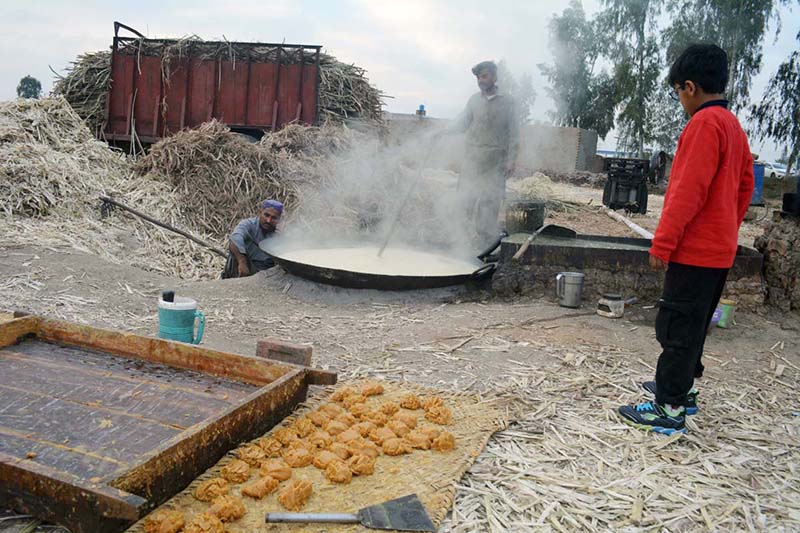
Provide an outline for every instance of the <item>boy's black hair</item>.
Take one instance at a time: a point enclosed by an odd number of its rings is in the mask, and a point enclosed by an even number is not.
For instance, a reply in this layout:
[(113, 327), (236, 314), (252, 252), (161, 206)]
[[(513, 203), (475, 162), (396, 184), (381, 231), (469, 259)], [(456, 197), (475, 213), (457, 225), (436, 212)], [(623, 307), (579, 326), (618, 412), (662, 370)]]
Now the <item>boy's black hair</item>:
[(671, 66), (667, 79), (669, 86), (673, 87), (678, 83), (681, 87), (688, 80), (692, 81), (706, 93), (712, 94), (724, 92), (728, 79), (728, 57), (725, 51), (716, 45), (710, 44), (692, 44), (684, 50)]

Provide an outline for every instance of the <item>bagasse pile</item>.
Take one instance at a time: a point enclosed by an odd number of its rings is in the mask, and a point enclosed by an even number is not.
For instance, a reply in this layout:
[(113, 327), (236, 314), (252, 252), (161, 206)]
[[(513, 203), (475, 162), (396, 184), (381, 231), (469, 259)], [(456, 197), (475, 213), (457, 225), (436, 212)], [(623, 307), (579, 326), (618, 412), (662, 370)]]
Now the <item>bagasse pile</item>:
[[(359, 119), (376, 122), (382, 122), (382, 100), (384, 95), (370, 83), (363, 68), (344, 63), (327, 54), (320, 54), (320, 86), (319, 90), (320, 122), (338, 124), (348, 119)], [(63, 96), (86, 122), (94, 133), (102, 132), (106, 119), (106, 98), (110, 84), (111, 51), (100, 51), (81, 55), (66, 69), (66, 73), (54, 85), (53, 94)], [(188, 44), (206, 49), (194, 51), (196, 56), (207, 58), (219, 57), (228, 60), (244, 60), (246, 54), (232, 46), (221, 46), (217, 43), (205, 43), (195, 38), (173, 41), (146, 41), (142, 53), (161, 56), (163, 73), (168, 79), (171, 62), (187, 52)], [(274, 49), (265, 47), (248, 50), (249, 54), (260, 54), (266, 59), (272, 59)], [(307, 62), (313, 59), (309, 55), (303, 59)]]
[(110, 81), (110, 52), (103, 51), (92, 53), (82, 54), (69, 66), (67, 75), (58, 79), (54, 85), (53, 94), (64, 96), (78, 115), (85, 120), (93, 134), (99, 135), (106, 120), (106, 97)]
[(548, 172), (548, 174), (553, 181), (572, 184), (583, 187), (598, 188), (603, 188), (604, 185), (607, 179), (607, 174), (584, 171), (574, 171), (570, 172)]
[(0, 190), (5, 214), (17, 214), (37, 217), (49, 215), (54, 211), (72, 216), (81, 210), (88, 194), (95, 190), (104, 190), (103, 185), (114, 187), (124, 186), (126, 178), (130, 171), (126, 158), (120, 154), (109, 150), (105, 144), (95, 140), (80, 119), (63, 99), (44, 99), (40, 100), (20, 100), (0, 103), (0, 156), (2, 160)]
[(58, 245), (68, 244), (77, 249), (148, 270), (186, 278), (216, 278), (221, 271), (223, 259), (181, 237), (120, 211), (105, 219), (101, 217), (99, 195), (107, 195), (174, 226), (197, 233), (199, 237), (222, 248), (229, 232), (240, 219), (254, 215), (259, 200), (275, 197), (288, 204), (287, 218), (292, 218), (301, 189), (316, 190), (333, 176), (331, 155), (352, 146), (358, 134), (340, 126), (307, 127), (292, 125), (264, 137), (260, 143), (250, 143), (215, 120), (194, 130), (185, 130), (154, 145), (148, 153), (137, 161), (95, 139), (81, 119), (63, 98), (49, 98), (40, 100), (20, 100), (0, 104), (0, 195), (0, 211), (7, 215), (6, 231), (12, 242)]
[(196, 129), (182, 131), (153, 145), (150, 151), (136, 162), (135, 168), (141, 175), (168, 181), (174, 187), (188, 221), (193, 225), (221, 238), (225, 236), (240, 219), (254, 216), (258, 202), (266, 198), (275, 198), (287, 204), (287, 217), (291, 217), (301, 186), (308, 185), (315, 188), (321, 185), (332, 172), (328, 156), (351, 145), (355, 133), (342, 127), (326, 126), (320, 128), (291, 125), (275, 133), (266, 135), (260, 143), (250, 143), (217, 121), (212, 121)]
[(152, 271), (188, 278), (213, 277), (221, 271), (223, 260), (186, 240), (124, 213), (115, 212), (105, 219), (101, 218), (99, 195), (108, 195), (171, 224), (187, 229), (178, 197), (166, 183), (134, 174), (130, 160), (123, 154), (110, 150), (106, 144), (95, 139), (84, 123), (65, 100), (60, 98), (46, 98), (39, 100), (18, 100), (0, 103), (0, 210), (4, 215), (4, 244), (34, 244), (42, 246), (62, 246), (66, 243), (79, 250), (99, 255), (113, 262), (128, 264)]
[(382, 99), (384, 95), (369, 83), (365, 70), (357, 66), (340, 62), (333, 56), (322, 54), (320, 62), (320, 112), (322, 121), (337, 123), (347, 118), (363, 118), (375, 121), (382, 122)]

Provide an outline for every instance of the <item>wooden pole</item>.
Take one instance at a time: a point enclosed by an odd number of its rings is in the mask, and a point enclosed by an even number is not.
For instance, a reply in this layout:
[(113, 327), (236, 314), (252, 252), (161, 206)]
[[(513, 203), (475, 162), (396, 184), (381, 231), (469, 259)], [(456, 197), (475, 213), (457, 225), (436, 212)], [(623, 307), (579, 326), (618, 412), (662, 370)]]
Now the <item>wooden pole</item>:
[(654, 235), (645, 229), (631, 221), (630, 219), (621, 215), (612, 210), (606, 210), (606, 214), (613, 219), (625, 224), (636, 233), (644, 238), (651, 240), (653, 239)]
[(422, 177), (423, 172), (432, 154), (435, 142), (431, 141), (430, 146), (424, 158), (420, 163), (417, 174), (396, 212), (392, 223), (386, 235), (382, 245), (378, 253), (378, 257), (381, 257), (391, 238), (395, 230), (404, 209), (407, 203)]
[(210, 250), (223, 257), (227, 257), (227, 253), (220, 249), (198, 238), (183, 230), (181, 230), (158, 220), (137, 210), (119, 202), (109, 197), (100, 195), (100, 199), (104, 202), (121, 208), (153, 224), (178, 234)]

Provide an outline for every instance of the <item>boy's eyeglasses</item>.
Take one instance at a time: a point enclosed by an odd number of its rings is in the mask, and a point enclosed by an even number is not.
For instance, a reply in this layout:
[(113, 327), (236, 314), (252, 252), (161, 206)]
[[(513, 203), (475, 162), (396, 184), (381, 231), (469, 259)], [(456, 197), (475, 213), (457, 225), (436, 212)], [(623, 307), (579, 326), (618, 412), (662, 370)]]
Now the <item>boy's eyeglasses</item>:
[(679, 95), (679, 90), (683, 90), (686, 86), (684, 84), (680, 84), (678, 88), (670, 88), (669, 93), (670, 97), (673, 101), (677, 102), (680, 100)]

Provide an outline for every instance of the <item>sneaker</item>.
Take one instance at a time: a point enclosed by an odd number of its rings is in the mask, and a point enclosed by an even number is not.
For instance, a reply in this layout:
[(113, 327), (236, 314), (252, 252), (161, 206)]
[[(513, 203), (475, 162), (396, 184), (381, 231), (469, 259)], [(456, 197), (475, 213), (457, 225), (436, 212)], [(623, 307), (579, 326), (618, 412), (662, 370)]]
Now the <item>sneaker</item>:
[[(693, 388), (687, 395), (687, 399), (685, 408), (686, 410), (686, 415), (695, 415), (698, 411), (697, 399), (699, 392)], [(642, 383), (642, 388), (646, 391), (655, 396), (656, 392), (656, 381), (647, 381)]]
[(634, 406), (623, 406), (619, 407), (618, 411), (626, 424), (636, 428), (668, 435), (686, 432), (685, 421), (685, 408), (680, 408), (674, 412), (669, 412), (670, 408), (651, 402), (645, 402)]

